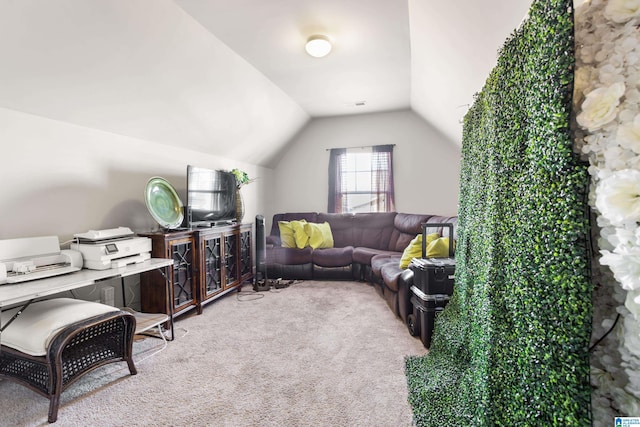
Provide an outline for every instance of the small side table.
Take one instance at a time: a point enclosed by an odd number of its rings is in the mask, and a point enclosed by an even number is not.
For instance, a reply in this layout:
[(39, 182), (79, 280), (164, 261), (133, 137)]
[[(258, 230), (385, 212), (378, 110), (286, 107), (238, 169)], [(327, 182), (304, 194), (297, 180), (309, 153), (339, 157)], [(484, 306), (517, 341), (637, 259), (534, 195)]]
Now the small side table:
[[(136, 319), (136, 326), (134, 334), (137, 335), (145, 335), (155, 337), (159, 336), (163, 341), (162, 347), (147, 355), (141, 359), (135, 362), (140, 362), (158, 353), (166, 348), (168, 344), (162, 325), (169, 320), (169, 316), (167, 314), (159, 313), (146, 313), (138, 312), (128, 307), (124, 307), (122, 310), (132, 313)], [(157, 328), (157, 334), (150, 334), (147, 332), (154, 328)]]

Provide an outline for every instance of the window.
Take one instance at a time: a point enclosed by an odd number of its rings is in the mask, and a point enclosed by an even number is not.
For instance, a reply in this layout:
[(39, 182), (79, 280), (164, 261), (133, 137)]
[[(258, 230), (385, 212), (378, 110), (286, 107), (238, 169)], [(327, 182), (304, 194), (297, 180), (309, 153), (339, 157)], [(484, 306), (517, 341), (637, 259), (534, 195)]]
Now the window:
[(393, 145), (378, 146), (343, 149), (332, 149), (330, 155), (328, 212), (344, 213), (349, 212), (390, 212), (394, 210), (394, 195), (392, 161)]

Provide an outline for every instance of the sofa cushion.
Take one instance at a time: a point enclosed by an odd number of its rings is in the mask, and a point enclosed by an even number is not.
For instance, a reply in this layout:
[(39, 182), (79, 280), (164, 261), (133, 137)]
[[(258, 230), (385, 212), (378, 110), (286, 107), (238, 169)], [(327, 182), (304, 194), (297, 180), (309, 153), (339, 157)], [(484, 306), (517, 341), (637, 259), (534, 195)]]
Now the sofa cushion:
[(388, 288), (394, 292), (398, 292), (398, 280), (404, 270), (399, 267), (399, 262), (395, 262), (391, 261), (382, 265), (381, 268), (380, 273), (383, 280), (386, 288)]
[(347, 266), (351, 264), (353, 260), (352, 256), (354, 248), (351, 246), (346, 246), (348, 247), (318, 249), (313, 251), (312, 258), (314, 264), (324, 267), (338, 267)]
[(265, 262), (268, 264), (273, 264), (294, 265), (312, 263), (312, 250), (310, 246), (302, 249), (292, 248), (287, 248), (276, 246), (264, 252), (265, 253)]
[(371, 258), (371, 267), (372, 273), (376, 276), (381, 277), (381, 270), (383, 266), (389, 263), (395, 263), (398, 267), (401, 256), (399, 253), (388, 253), (376, 255)]
[(389, 244), (387, 249), (392, 251), (403, 252), (413, 238), (418, 234), (422, 233), (422, 223), (427, 222), (433, 215), (406, 214), (404, 213), (398, 213), (395, 217)]
[(334, 247), (339, 247), (354, 246), (353, 241), (353, 224), (354, 214), (350, 213), (337, 214), (335, 213), (318, 213), (317, 222), (327, 222), (330, 226), (334, 242)]
[(309, 244), (313, 249), (326, 248), (334, 248), (334, 241), (331, 228), (328, 222), (325, 222), (317, 224), (315, 223), (306, 223), (304, 226), (304, 230), (309, 237)]
[[(393, 223), (396, 216), (395, 212), (389, 213), (359, 213), (354, 216), (353, 227), (353, 241), (352, 245), (355, 247), (363, 247), (382, 250), (388, 250), (389, 242), (391, 236), (394, 228)], [(405, 248), (403, 247), (399, 252)]]
[(386, 256), (394, 255), (398, 255), (398, 253), (394, 251), (375, 249), (364, 247), (355, 247), (353, 253), (353, 261), (360, 264), (367, 265), (371, 265), (371, 260), (374, 256), (379, 255), (388, 255)]
[[(44, 356), (52, 339), (65, 327), (77, 322), (102, 314), (120, 310), (115, 307), (94, 302), (65, 298), (55, 298), (34, 303), (24, 310), (6, 330), (2, 332), (2, 344), (27, 354), (35, 356)], [(23, 308), (19, 307), (6, 311), (2, 313), (2, 325), (6, 325), (9, 319), (18, 311)]]

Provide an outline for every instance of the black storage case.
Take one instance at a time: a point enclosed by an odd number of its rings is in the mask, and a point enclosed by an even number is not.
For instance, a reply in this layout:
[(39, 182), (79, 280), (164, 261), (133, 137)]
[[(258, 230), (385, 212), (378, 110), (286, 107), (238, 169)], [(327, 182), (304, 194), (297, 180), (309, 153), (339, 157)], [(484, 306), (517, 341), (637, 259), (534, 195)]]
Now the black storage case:
[[(422, 223), (422, 258), (413, 258), (409, 266), (414, 273), (414, 283), (424, 294), (442, 294), (453, 295), (455, 268), (455, 262), (453, 244), (453, 224), (449, 223)], [(445, 227), (449, 229), (449, 258), (426, 258), (426, 244), (427, 228)]]
[(411, 302), (413, 306), (413, 314), (408, 317), (407, 325), (411, 335), (415, 336), (419, 335), (425, 349), (430, 347), (434, 326), (436, 316), (442, 312), (450, 299), (449, 295), (427, 295), (423, 293), (413, 285), (411, 289), (412, 291)]
[[(422, 258), (413, 258), (408, 268), (413, 272), (413, 286), (411, 286), (411, 294), (410, 301), (414, 311), (407, 318), (407, 326), (411, 335), (415, 336), (420, 335), (421, 340), (426, 348), (430, 347), (434, 324), (436, 316), (444, 309), (454, 291), (455, 273), (455, 262), (453, 246), (453, 224), (447, 223), (422, 223), (422, 230), (423, 239), (422, 248)], [(426, 229), (433, 227), (447, 227), (449, 231), (449, 258), (426, 258)]]
[(413, 281), (415, 286), (421, 291), (426, 294), (441, 294), (452, 295), (454, 289), (455, 267), (455, 258), (414, 258), (410, 263), (409, 268), (413, 271), (414, 275)]

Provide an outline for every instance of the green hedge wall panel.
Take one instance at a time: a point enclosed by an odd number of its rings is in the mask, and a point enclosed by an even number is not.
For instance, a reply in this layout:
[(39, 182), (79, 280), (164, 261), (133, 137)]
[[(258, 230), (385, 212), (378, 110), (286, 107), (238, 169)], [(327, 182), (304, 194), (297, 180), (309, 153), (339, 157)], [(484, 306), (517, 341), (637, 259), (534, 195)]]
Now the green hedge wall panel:
[(573, 76), (573, 14), (571, 1), (533, 1), (527, 21), (503, 44), (497, 64), (465, 117), (463, 136), (455, 293), (443, 313), (437, 318), (430, 353), (424, 357), (407, 359), (406, 371), (415, 420), (418, 425), (552, 425), (573, 426), (588, 425), (590, 396), (588, 347), (591, 328), (591, 286), (588, 265), (587, 170), (573, 152), (570, 128)]

